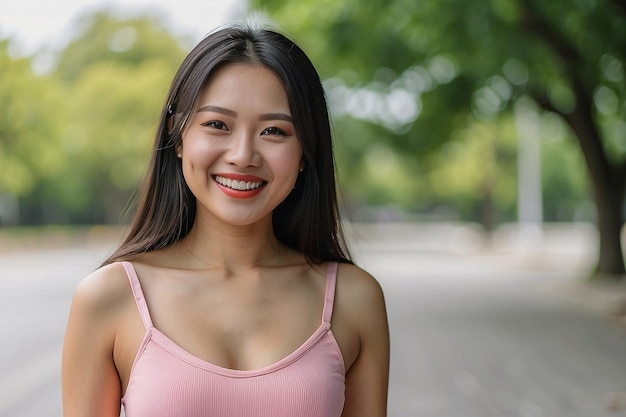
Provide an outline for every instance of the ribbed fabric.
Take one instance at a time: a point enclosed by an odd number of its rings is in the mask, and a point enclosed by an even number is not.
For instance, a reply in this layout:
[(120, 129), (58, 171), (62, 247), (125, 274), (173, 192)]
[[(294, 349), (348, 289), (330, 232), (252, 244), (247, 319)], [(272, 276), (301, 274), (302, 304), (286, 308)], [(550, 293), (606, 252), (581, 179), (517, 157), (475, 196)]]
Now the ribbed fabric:
[(132, 289), (146, 332), (133, 365), (128, 386), (122, 401), (126, 417), (340, 417), (344, 405), (345, 373), (342, 355), (330, 328), (338, 264), (330, 263), (327, 274), (325, 300), (321, 325), (309, 339), (295, 351), (278, 362), (258, 370), (236, 370), (224, 368), (205, 361), (189, 353), (154, 327), (151, 319), (138, 277), (131, 263), (122, 262), (130, 281)]

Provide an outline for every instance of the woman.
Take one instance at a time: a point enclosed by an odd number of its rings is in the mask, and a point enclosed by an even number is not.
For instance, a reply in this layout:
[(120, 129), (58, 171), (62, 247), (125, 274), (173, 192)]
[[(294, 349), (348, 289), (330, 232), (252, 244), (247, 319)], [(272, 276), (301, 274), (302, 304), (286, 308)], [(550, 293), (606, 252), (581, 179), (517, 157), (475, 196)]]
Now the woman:
[(79, 284), (72, 303), (63, 352), (63, 404), (65, 417), (119, 416), (121, 404), (127, 417), (196, 416), (360, 416), (386, 416), (389, 355), (389, 338), (383, 294), (376, 280), (352, 263), (342, 237), (337, 207), (330, 128), (324, 94), (317, 72), (302, 50), (292, 42), (274, 31), (245, 28), (226, 28), (209, 35), (192, 50), (176, 74), (162, 113), (150, 167), (127, 239), (103, 265)]

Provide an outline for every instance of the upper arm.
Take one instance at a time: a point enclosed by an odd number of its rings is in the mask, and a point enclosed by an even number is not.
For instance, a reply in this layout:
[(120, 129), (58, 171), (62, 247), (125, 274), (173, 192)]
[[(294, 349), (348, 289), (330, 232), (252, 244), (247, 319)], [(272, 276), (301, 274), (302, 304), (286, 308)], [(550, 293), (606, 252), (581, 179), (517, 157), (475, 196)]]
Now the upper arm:
[(387, 406), (390, 345), (388, 324), (384, 297), (381, 287), (373, 277), (361, 270), (357, 270), (357, 278), (351, 287), (350, 306), (352, 320), (358, 334), (359, 346), (358, 354), (346, 374), (346, 399), (342, 417), (384, 417), (387, 413)]
[(121, 391), (119, 379), (113, 359), (113, 352), (120, 301), (120, 292), (125, 290), (120, 283), (118, 267), (109, 266), (95, 272), (81, 282), (76, 289), (70, 310), (63, 348), (62, 367), (62, 386), (63, 416), (68, 417), (82, 417), (86, 416), (101, 417), (119, 416)]

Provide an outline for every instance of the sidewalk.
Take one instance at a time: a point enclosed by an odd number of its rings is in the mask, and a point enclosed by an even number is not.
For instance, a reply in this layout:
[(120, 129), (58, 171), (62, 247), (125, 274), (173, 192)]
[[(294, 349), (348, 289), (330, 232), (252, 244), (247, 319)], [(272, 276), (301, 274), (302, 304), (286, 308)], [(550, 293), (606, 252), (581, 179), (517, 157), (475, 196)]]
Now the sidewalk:
[(577, 283), (563, 284), (545, 289), (555, 296), (564, 298), (590, 311), (603, 315), (620, 323), (626, 326), (626, 284), (622, 283), (598, 282), (581, 282)]
[[(616, 282), (609, 279), (589, 278), (597, 258), (598, 237), (595, 227), (587, 223), (545, 224), (541, 230), (531, 229), (521, 229), (515, 224), (502, 226), (488, 237), (479, 227), (471, 224), (437, 223), (414, 224), (392, 223), (350, 225), (347, 233), (350, 239), (367, 242), (368, 250), (413, 251), (417, 253), (446, 253), (476, 262), (516, 271), (525, 271), (550, 275), (550, 281), (538, 286), (540, 291), (571, 302), (588, 311), (605, 316), (626, 325), (626, 279)], [(626, 251), (626, 227), (623, 234), (623, 247)]]
[[(546, 225), (542, 231), (519, 231), (512, 227), (508, 231), (506, 227), (493, 236), (492, 247), (505, 247), (514, 263), (523, 268), (536, 268), (544, 271), (563, 275), (563, 279), (554, 283), (546, 284), (543, 288), (547, 293), (567, 300), (595, 314), (599, 314), (626, 325), (626, 276), (618, 281), (613, 277), (596, 276), (591, 280), (591, 272), (596, 265), (597, 257), (598, 239), (596, 229), (590, 224), (570, 224), (566, 225)], [(626, 250), (626, 238), (622, 246)]]

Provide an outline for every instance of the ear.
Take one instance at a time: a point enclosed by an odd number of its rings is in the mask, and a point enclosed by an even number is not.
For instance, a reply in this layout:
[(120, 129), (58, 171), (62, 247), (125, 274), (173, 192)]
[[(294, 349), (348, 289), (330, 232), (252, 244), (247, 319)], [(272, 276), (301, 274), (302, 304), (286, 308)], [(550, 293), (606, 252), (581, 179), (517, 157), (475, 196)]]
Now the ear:
[(182, 155), (183, 147), (182, 140), (179, 139), (176, 144), (175, 147), (176, 154), (179, 159), (183, 158), (182, 157)]
[(167, 126), (168, 134), (172, 134), (174, 122), (174, 117), (172, 116), (168, 116), (167, 121)]
[(303, 157), (300, 162), (299, 168), (299, 172), (303, 172), (305, 168), (305, 161)]

